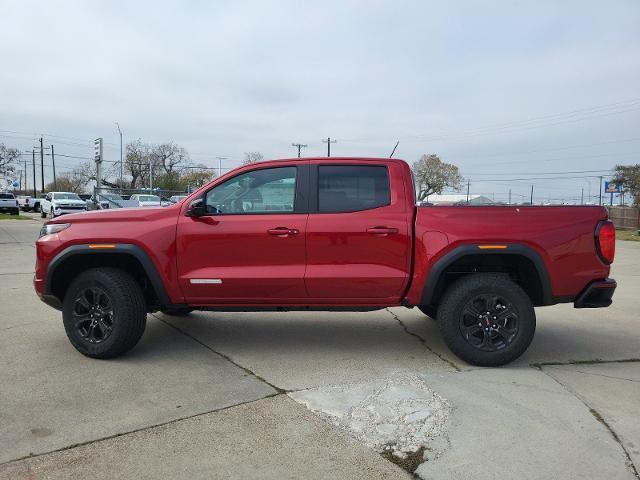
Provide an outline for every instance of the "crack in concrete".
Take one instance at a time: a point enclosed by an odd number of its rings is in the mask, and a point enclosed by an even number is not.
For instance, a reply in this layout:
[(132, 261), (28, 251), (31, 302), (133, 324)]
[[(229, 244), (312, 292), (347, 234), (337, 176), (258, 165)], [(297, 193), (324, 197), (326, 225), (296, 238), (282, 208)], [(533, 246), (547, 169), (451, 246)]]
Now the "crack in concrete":
[(151, 316), (184, 335), (212, 352), (228, 361), (248, 374), (254, 377), (261, 382), (264, 383), (274, 389), (279, 394), (285, 394), (290, 392), (289, 390), (283, 389), (271, 383), (261, 376), (257, 374), (248, 368), (240, 364), (227, 355), (216, 350), (184, 330), (163, 319), (152, 313)]
[(407, 334), (416, 338), (417, 338), (424, 348), (435, 355), (441, 360), (447, 364), (457, 372), (461, 372), (463, 370), (452, 361), (448, 359), (442, 355), (438, 353), (428, 346), (426, 339), (415, 333), (410, 331), (404, 322), (393, 312), (388, 308), (384, 308), (400, 325)]
[(607, 364), (610, 363), (629, 363), (640, 362), (640, 358), (630, 358), (628, 359), (621, 359), (605, 360), (601, 359), (581, 360), (557, 361), (531, 363), (529, 366), (535, 368), (542, 370), (541, 366), (542, 367), (547, 366), (555, 366), (578, 365)]
[(579, 373), (587, 375), (597, 376), (611, 379), (628, 381), (634, 383), (640, 383), (638, 380), (621, 377), (599, 373), (591, 372), (567, 368), (562, 368), (559, 366), (547, 366), (548, 368), (552, 368), (556, 369), (575, 373)]
[(146, 431), (180, 422), (186, 420), (203, 416), (209, 414), (224, 411), (233, 408), (261, 401), (267, 399), (282, 395), (280, 391), (260, 398), (230, 405), (187, 416), (181, 417), (164, 422), (135, 429), (128, 431), (106, 436), (69, 445), (64, 447), (41, 453), (35, 454), (31, 454), (4, 462), (0, 462), (0, 466), (6, 465), (20, 461), (39, 457), (76, 448), (95, 443), (116, 438), (135, 433)]
[[(568, 392), (581, 402), (589, 411), (593, 417), (607, 429), (615, 441), (621, 448), (626, 458), (625, 467), (638, 479), (640, 479), (640, 475), (628, 451), (618, 435), (599, 412), (593, 407), (592, 407), (584, 397), (567, 385), (562, 382), (552, 374), (539, 367), (538, 367), (540, 371), (552, 379)], [(603, 363), (622, 363), (619, 361), (615, 362), (600, 362)]]

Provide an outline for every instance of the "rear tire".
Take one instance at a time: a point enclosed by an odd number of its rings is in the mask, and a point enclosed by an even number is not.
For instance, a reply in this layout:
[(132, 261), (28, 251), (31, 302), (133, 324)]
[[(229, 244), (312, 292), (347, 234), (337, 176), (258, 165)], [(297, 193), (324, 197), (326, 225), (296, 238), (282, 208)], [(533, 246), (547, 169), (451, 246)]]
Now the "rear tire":
[(40, 214), (42, 219), (45, 219), (47, 216), (46, 212), (41, 209), (40, 210)]
[(63, 320), (66, 333), (73, 346), (85, 356), (104, 359), (116, 357), (128, 351), (138, 343), (145, 329), (147, 310), (143, 293), (139, 285), (127, 272), (113, 268), (95, 268), (83, 272), (74, 279), (66, 292), (63, 303)]
[(521, 287), (512, 281), (507, 275), (488, 273), (467, 275), (454, 283), (446, 291), (438, 310), (438, 319), (442, 338), (453, 353), (463, 360), (471, 364), (481, 366), (500, 366), (512, 362), (523, 354), (531, 343), (535, 332), (536, 322), (535, 312), (531, 300)]

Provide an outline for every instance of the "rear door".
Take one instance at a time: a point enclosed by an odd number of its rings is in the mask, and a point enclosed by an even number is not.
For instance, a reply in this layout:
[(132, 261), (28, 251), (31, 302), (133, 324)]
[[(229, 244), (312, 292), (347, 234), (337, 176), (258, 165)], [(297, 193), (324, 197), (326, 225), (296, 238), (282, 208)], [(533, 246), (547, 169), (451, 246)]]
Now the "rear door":
[(252, 170), (246, 170), (209, 190), (203, 195), (207, 215), (196, 218), (183, 215), (188, 205), (184, 206), (178, 223), (177, 250), (179, 282), (188, 302), (198, 304), (280, 304), (305, 302), (307, 295), (304, 284), (305, 256), (305, 237), (307, 217), (307, 204), (308, 168), (306, 162), (297, 162), (293, 165), (257, 167)]
[(332, 298), (337, 303), (358, 303), (395, 302), (399, 300), (408, 282), (411, 258), (411, 214), (408, 209), (402, 170), (398, 164), (384, 161), (367, 163), (341, 163), (331, 164), (312, 161), (310, 179), (311, 198), (309, 219), (307, 225), (307, 266), (305, 282), (309, 296), (325, 302)]

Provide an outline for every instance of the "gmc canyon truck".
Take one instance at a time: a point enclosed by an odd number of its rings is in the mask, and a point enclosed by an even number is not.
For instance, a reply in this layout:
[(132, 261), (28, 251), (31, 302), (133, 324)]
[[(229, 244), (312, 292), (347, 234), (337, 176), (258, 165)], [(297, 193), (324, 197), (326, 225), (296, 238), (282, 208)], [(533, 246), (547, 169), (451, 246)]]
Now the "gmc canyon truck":
[(147, 313), (158, 311), (181, 316), (194, 310), (225, 311), (317, 310), (368, 311), (400, 306), (415, 307), (438, 321), (443, 340), (458, 357), (474, 365), (501, 366), (521, 356), (532, 340), (536, 325), (534, 307), (570, 302), (577, 308), (608, 307), (617, 283), (608, 277), (615, 250), (614, 228), (604, 208), (588, 206), (537, 207), (531, 206), (417, 206), (412, 171), (402, 160), (358, 158), (313, 158), (263, 162), (241, 167), (211, 182), (177, 204), (166, 207), (109, 210), (72, 214), (45, 223), (37, 243), (35, 290), (42, 300), (61, 311), (66, 334), (75, 348), (84, 355), (96, 358), (116, 357), (135, 346), (144, 332)]

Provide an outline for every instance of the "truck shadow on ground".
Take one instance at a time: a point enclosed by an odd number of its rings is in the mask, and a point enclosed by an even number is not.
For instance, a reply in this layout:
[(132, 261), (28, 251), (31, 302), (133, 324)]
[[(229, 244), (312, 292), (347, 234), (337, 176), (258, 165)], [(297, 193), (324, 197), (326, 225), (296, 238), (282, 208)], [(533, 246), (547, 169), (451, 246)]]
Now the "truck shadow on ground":
[[(256, 358), (278, 354), (294, 354), (298, 356), (333, 355), (337, 358), (366, 356), (396, 361), (404, 357), (417, 358), (437, 354), (464, 367), (466, 364), (455, 357), (441, 340), (437, 322), (421, 315), (412, 315), (401, 320), (412, 335), (408, 335), (388, 312), (357, 313), (297, 312), (275, 313), (228, 313), (196, 312), (188, 317), (179, 318), (158, 314), (158, 319), (182, 331), (215, 350), (230, 355), (236, 353)], [(599, 360), (631, 358), (637, 348), (615, 348), (624, 338), (629, 345), (628, 333), (610, 328), (595, 327), (593, 323), (561, 322), (546, 319), (539, 322), (535, 337), (528, 351), (512, 365), (525, 365), (543, 362), (553, 362)]]

